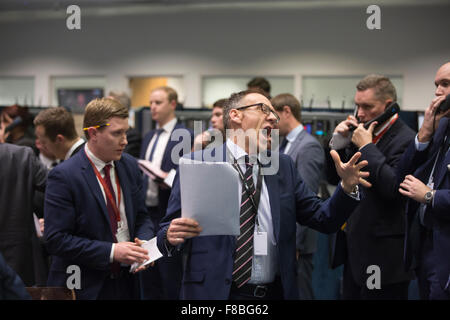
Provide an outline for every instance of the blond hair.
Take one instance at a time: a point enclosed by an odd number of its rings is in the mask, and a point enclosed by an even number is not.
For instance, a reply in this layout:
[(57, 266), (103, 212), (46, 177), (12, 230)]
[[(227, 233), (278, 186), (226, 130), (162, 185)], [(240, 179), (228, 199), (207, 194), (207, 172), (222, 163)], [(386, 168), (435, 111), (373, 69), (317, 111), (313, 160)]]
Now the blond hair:
[[(96, 126), (102, 126), (106, 125), (111, 118), (115, 117), (124, 118), (122, 119), (128, 118), (129, 114), (127, 108), (121, 104), (118, 100), (110, 98), (98, 98), (93, 100), (86, 106), (84, 115), (83, 126), (85, 128)], [(85, 130), (85, 136), (89, 141), (89, 135), (87, 130)]]

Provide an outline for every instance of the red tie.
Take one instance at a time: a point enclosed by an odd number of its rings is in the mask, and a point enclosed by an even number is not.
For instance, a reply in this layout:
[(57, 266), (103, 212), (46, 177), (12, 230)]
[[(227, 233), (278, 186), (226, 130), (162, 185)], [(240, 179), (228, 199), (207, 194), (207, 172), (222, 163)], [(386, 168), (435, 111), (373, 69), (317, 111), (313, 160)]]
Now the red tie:
[[(106, 197), (107, 201), (107, 209), (110, 220), (111, 228), (113, 236), (114, 242), (117, 243), (117, 240), (116, 235), (118, 226), (116, 217), (114, 212), (112, 203), (108, 197)], [(105, 175), (104, 180), (112, 196), (116, 199), (115, 193), (113, 188), (112, 185), (110, 175), (111, 164), (107, 164), (104, 168), (104, 171)], [(116, 262), (113, 262), (111, 266), (111, 272), (112, 276), (116, 278), (119, 276), (120, 272), (120, 263)]]
[[(117, 224), (117, 220), (115, 216), (115, 214), (112, 203), (108, 197), (106, 197), (107, 201), (107, 208), (110, 220), (112, 233), (113, 233), (114, 242), (117, 242), (116, 235), (118, 226)], [(110, 174), (111, 164), (107, 164), (104, 168), (104, 171), (105, 175), (104, 180), (112, 196), (116, 199), (115, 193), (111, 183)]]

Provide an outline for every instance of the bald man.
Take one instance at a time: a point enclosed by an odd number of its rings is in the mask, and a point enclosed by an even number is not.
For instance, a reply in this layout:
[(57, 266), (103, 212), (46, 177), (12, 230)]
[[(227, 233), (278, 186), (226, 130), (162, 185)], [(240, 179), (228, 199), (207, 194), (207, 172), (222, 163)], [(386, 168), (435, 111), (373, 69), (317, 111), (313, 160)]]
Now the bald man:
[(407, 268), (415, 269), (418, 281), (421, 299), (428, 300), (450, 300), (450, 158), (449, 146), (450, 142), (450, 109), (441, 112), (438, 108), (450, 104), (450, 62), (446, 62), (438, 70), (435, 77), (435, 97), (425, 111), (424, 121), (414, 141), (406, 151), (399, 165), (399, 178), (401, 182), (399, 192), (407, 197), (407, 226), (405, 242), (405, 263)]

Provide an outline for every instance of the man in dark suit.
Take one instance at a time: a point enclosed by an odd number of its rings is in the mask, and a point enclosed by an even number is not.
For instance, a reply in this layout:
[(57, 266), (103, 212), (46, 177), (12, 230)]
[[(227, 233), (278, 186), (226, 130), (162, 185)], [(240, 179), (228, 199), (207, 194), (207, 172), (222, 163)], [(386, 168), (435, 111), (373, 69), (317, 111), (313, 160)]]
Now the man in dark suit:
[[(264, 166), (254, 162), (249, 163), (248, 158), (257, 157), (257, 152), (265, 152), (270, 147), (272, 130), (278, 121), (278, 117), (268, 99), (259, 91), (248, 90), (232, 95), (224, 111), (224, 124), (231, 135), (224, 145), (211, 150), (224, 155), (213, 161), (226, 161), (232, 156), (236, 161), (236, 170), (246, 171), (238, 187), (242, 195), (240, 214), (241, 225), (240, 236), (204, 236), (198, 237), (201, 227), (195, 220), (188, 218), (181, 218), (180, 184), (178, 174), (175, 179), (167, 213), (160, 225), (158, 236), (158, 249), (166, 255), (177, 255), (181, 249), (179, 246), (192, 237), (184, 246), (187, 253), (181, 292), (182, 299), (298, 299), (298, 291), (295, 273), (296, 250), (295, 245), (296, 221), (323, 232), (334, 232), (347, 218), (358, 202), (357, 184), (361, 182), (369, 186), (363, 178), (368, 175), (359, 170), (367, 164), (365, 160), (355, 166), (359, 154), (355, 155), (349, 163), (341, 163), (338, 155), (333, 150), (333, 157), (343, 180), (330, 200), (323, 202), (307, 187), (289, 156), (276, 153), (269, 155), (276, 160)], [(256, 232), (263, 237), (257, 242), (267, 249), (265, 253), (253, 254)], [(276, 171), (275, 174), (262, 176), (262, 169)], [(249, 145), (258, 146), (259, 151), (250, 153)], [(199, 154), (192, 154), (195, 159), (202, 159), (204, 150)], [(265, 129), (267, 136), (260, 135)], [(274, 166), (279, 158), (278, 169)], [(250, 134), (255, 131), (259, 136)]]
[(43, 109), (34, 119), (35, 131), (36, 136), (40, 143), (44, 147), (59, 160), (67, 160), (83, 148), (84, 140), (79, 137), (76, 131), (74, 121), (72, 114), (63, 107)]
[(440, 67), (435, 77), (436, 95), (425, 112), (424, 120), (414, 142), (411, 143), (401, 160), (398, 169), (401, 182), (399, 192), (407, 197), (407, 217), (405, 247), (405, 265), (407, 269), (415, 269), (418, 280), (420, 297), (425, 300), (450, 300), (450, 294), (450, 184), (450, 109), (445, 112), (436, 112), (438, 108), (450, 93), (450, 61)]
[[(325, 158), (323, 149), (318, 140), (311, 135), (306, 131), (301, 123), (301, 108), (300, 103), (292, 94), (280, 94), (270, 100), (273, 106), (280, 118), (279, 126), (280, 134), (286, 138), (281, 144), (279, 152), (290, 156), (293, 160), (297, 169), (304, 180), (309, 189), (316, 194), (319, 192), (319, 187), (320, 183), (323, 178), (323, 173)], [(297, 224), (296, 246), (297, 250), (297, 277), (299, 289), (299, 295), (301, 300), (310, 300), (314, 299), (314, 294), (312, 286), (313, 260), (313, 255), (316, 250), (317, 244), (317, 232), (308, 227)]]
[[(33, 199), (37, 191), (44, 192), (47, 175), (47, 170), (35, 155), (31, 148), (7, 143), (0, 143), (0, 251), (9, 265), (22, 279), (26, 286), (32, 286), (36, 284), (35, 273), (35, 266), (33, 262), (33, 242), (36, 237), (33, 219)], [(3, 124), (0, 127), (0, 142), (2, 139)]]
[[(122, 152), (127, 144), (126, 133), (128, 129), (128, 111), (117, 100), (104, 98), (91, 101), (86, 108), (84, 118), (84, 130), (88, 141), (80, 152), (56, 167), (49, 173), (45, 202), (45, 229), (44, 234), (52, 260), (48, 282), (48, 286), (67, 286), (71, 277), (79, 277), (79, 286), (74, 278), (72, 284), (76, 290), (77, 299), (130, 299), (135, 297), (134, 276), (129, 271), (129, 266), (135, 262), (142, 262), (148, 258), (146, 250), (140, 247), (140, 239), (147, 240), (153, 236), (153, 226), (144, 204), (144, 194), (142, 186), (142, 176), (134, 158)], [(73, 266), (80, 268), (78, 275), (76, 270)]]
[[(364, 124), (384, 113), (386, 107), (397, 98), (395, 88), (387, 77), (376, 75), (368, 75), (356, 85), (355, 103), (357, 108), (356, 117), (350, 116), (336, 127), (330, 145), (333, 149), (339, 149), (342, 159), (347, 159), (358, 151), (362, 154), (361, 159), (368, 160), (369, 181), (374, 186), (369, 189), (363, 188), (363, 199), (338, 235), (335, 246), (341, 248), (341, 252), (336, 252), (334, 259), (344, 262), (343, 289), (343, 299), (407, 299), (409, 283), (413, 277), (412, 273), (405, 272), (402, 263), (405, 214), (400, 195), (397, 191), (396, 176), (396, 169), (399, 159), (414, 136), (414, 132), (398, 118), (398, 113), (382, 123), (373, 122), (368, 129), (364, 129)], [(368, 282), (372, 281), (381, 285), (372, 286)], [(351, 126), (357, 127), (351, 135)], [(372, 268), (379, 270), (374, 272)]]
[[(150, 161), (165, 173), (165, 178), (163, 183), (157, 183), (147, 176), (144, 177), (144, 190), (146, 190), (146, 198), (145, 202), (154, 225), (158, 226), (166, 211), (173, 181), (178, 163), (174, 163), (171, 156), (172, 150), (177, 144), (178, 140), (172, 140), (172, 135), (175, 130), (187, 130), (184, 125), (179, 122), (175, 116), (175, 110), (178, 103), (178, 97), (176, 91), (172, 88), (165, 86), (154, 89), (150, 95), (150, 106), (152, 118), (157, 124), (156, 129), (146, 134), (143, 140), (140, 158), (145, 159)], [(181, 279), (181, 261), (179, 257), (172, 258), (162, 258), (156, 262), (154, 267), (149, 269), (142, 273), (142, 297), (145, 299), (178, 299)], [(188, 131), (190, 135), (192, 141), (192, 134)]]

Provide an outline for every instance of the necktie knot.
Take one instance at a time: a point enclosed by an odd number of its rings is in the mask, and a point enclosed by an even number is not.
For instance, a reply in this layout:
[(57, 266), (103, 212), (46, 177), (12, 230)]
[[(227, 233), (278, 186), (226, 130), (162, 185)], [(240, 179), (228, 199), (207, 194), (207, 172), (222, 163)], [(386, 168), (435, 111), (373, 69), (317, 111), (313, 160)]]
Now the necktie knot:
[(111, 164), (106, 164), (104, 168), (104, 170), (105, 176), (110, 177), (110, 170), (112, 166)]

